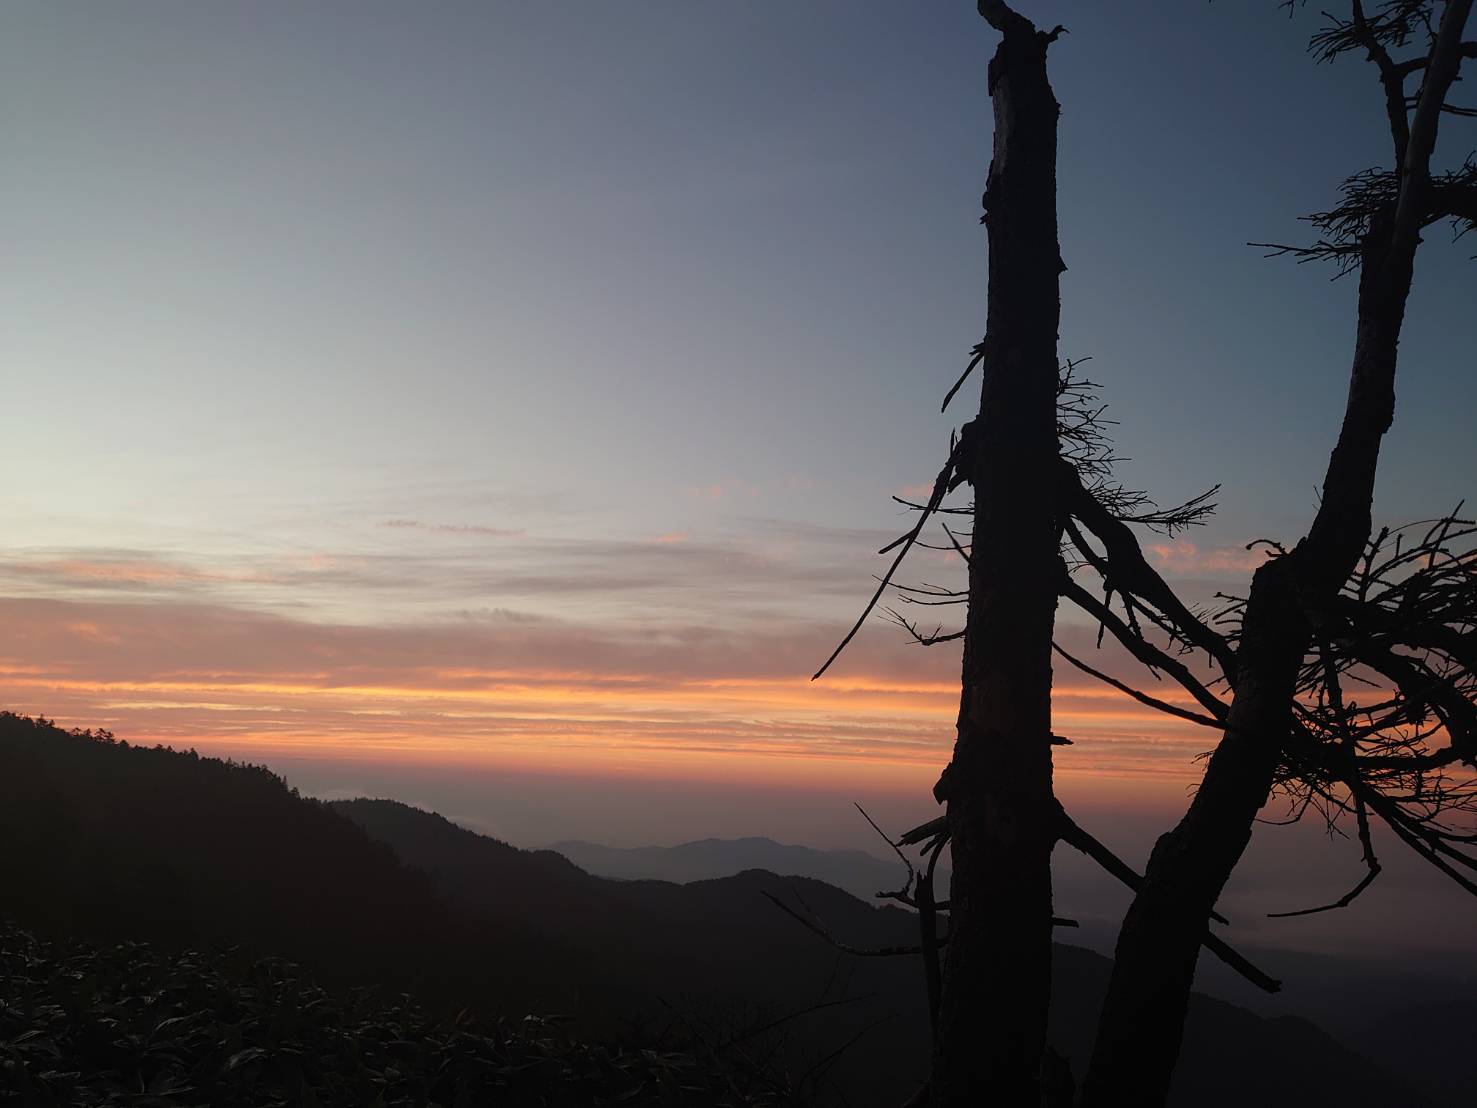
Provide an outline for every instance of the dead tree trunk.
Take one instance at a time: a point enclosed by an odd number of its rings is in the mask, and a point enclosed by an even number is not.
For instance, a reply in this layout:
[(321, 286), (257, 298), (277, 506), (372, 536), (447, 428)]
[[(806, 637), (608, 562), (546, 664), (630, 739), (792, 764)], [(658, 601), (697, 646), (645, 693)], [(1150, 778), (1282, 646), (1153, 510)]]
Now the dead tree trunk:
[(1003, 37), (987, 71), (995, 121), (993, 154), (984, 201), (989, 244), (989, 284), (979, 416), (965, 427), (955, 473), (973, 484), (974, 509), (960, 709), (953, 757), (935, 792), (946, 804), (953, 864), (949, 940), (931, 1082), (933, 1105), (1037, 1105), (1050, 987), (1052, 912), (1050, 856), (1058, 832), (1052, 789), (1051, 724), (1051, 645), (1058, 583), (1060, 530), (1053, 491), (1058, 449), (1056, 426), (1060, 261), (1056, 209), (1057, 104), (1046, 74), (1047, 47), (1055, 39), (1003, 4), (980, 0), (980, 12)]
[(1424, 84), (1409, 128), (1393, 126), (1400, 180), (1395, 198), (1372, 214), (1362, 245), (1356, 340), (1344, 420), (1324, 481), (1321, 505), (1306, 537), (1290, 552), (1264, 565), (1253, 577), (1231, 679), (1235, 690), (1224, 736), (1208, 764), (1200, 789), (1183, 820), (1155, 844), (1141, 888), (1122, 925), (1086, 1086), (1086, 1108), (1162, 1105), (1179, 1050), (1188, 996), (1202, 939), (1216, 901), (1249, 840), (1255, 815), (1268, 798), (1279, 764), (1296, 747), (1293, 708), (1299, 670), (1319, 621), (1354, 568), (1370, 536), (1375, 472), (1381, 440), (1393, 417), (1397, 349), (1419, 235), (1430, 211), (1430, 163), (1440, 111), (1462, 55), (1461, 37), (1473, 0), (1449, 0), (1424, 68)]

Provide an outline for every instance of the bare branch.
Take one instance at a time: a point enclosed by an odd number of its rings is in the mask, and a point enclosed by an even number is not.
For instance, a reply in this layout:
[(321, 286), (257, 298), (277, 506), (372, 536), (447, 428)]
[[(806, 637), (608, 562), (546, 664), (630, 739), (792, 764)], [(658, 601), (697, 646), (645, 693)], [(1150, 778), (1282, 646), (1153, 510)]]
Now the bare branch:
[(898, 840), (900, 845), (912, 845), (942, 836), (948, 836), (948, 825), (946, 816), (939, 816), (903, 834)]
[(1178, 707), (1135, 689), (1088, 665), (1069, 653), (1058, 644), (1053, 643), (1053, 649), (1077, 669), (1109, 685), (1145, 705), (1170, 715), (1204, 726), (1224, 731), (1224, 722), (1215, 718)]
[(1061, 472), (1061, 488), (1064, 507), (1087, 527), (1104, 545), (1113, 583), (1118, 590), (1132, 593), (1158, 608), (1171, 622), (1185, 641), (1203, 650), (1217, 662), (1228, 682), (1234, 685), (1236, 666), (1235, 656), (1226, 640), (1198, 619), (1183, 603), (1158, 573), (1148, 564), (1131, 529), (1122, 521), (1113, 517), (1082, 484), (1070, 466), (1064, 466)]
[(906, 900), (915, 880), (915, 871), (911, 862), (896, 843), (887, 836), (879, 826), (859, 803), (854, 802), (855, 807), (872, 828), (893, 850), (906, 867), (907, 878), (901, 890), (897, 892), (879, 892), (875, 894), (878, 898)]
[[(1059, 817), (1061, 824), (1061, 840), (1087, 855), (1136, 893), (1142, 885), (1144, 879), (1135, 871), (1073, 821), (1059, 805)], [(1229, 967), (1264, 991), (1274, 993), (1280, 990), (1281, 983), (1262, 971), (1207, 929), (1202, 940), (1203, 946)], [(1224, 923), (1224, 918), (1212, 912), (1212, 918)]]
[(1141, 662), (1152, 669), (1162, 670), (1172, 677), (1193, 696), (1218, 720), (1223, 720), (1228, 712), (1227, 706), (1193, 676), (1185, 665), (1136, 634), (1113, 613), (1094, 597), (1064, 574), (1059, 590), (1062, 596), (1071, 601), (1097, 619)]
[(1419, 98), (1410, 123), (1408, 144), (1401, 164), (1402, 188), (1395, 210), (1391, 239), (1391, 252), (1398, 257), (1413, 249), (1420, 229), (1427, 221), (1427, 194), (1430, 184), (1430, 161), (1435, 145), (1439, 115), (1451, 85), (1458, 75), (1462, 53), (1462, 35), (1474, 0), (1447, 0), (1439, 29), (1432, 45)]
[[(767, 890), (762, 890), (763, 895), (782, 911), (843, 953), (861, 957), (888, 957), (920, 954), (923, 949), (919, 946), (887, 946), (872, 948), (860, 948), (841, 942), (811, 912), (812, 918), (808, 919), (791, 908)], [(811, 911), (797, 892), (797, 898), (805, 908), (807, 912)]]
[(948, 459), (936, 478), (930, 500), (925, 510), (920, 513), (917, 524), (904, 539), (899, 550), (887, 572), (881, 580), (878, 587), (853, 626), (818, 671), (812, 677), (812, 681), (823, 675), (859, 631), (885, 591), (898, 568), (922, 530), (929, 517), (939, 506), (950, 488), (950, 482), (967, 440), (962, 434), (955, 444)]
[(1376, 862), (1368, 867), (1366, 874), (1352, 889), (1334, 902), (1311, 908), (1283, 912), (1267, 913), (1268, 918), (1292, 918), (1316, 914), (1348, 907), (1381, 873), (1381, 866)]
[(942, 969), (939, 958), (940, 941), (937, 929), (938, 921), (937, 917), (938, 907), (934, 898), (934, 879), (937, 863), (947, 839), (941, 835), (928, 851), (928, 863), (918, 882), (916, 896), (916, 906), (919, 914), (920, 944), (924, 960), (925, 982), (929, 1005), (931, 1031), (936, 1033), (942, 992)]
[(1394, 146), (1395, 165), (1404, 164), (1409, 137), (1409, 122), (1406, 115), (1404, 91), (1404, 72), (1396, 66), (1384, 43), (1366, 19), (1360, 0), (1353, 0), (1352, 33), (1365, 48), (1369, 59), (1374, 62), (1379, 72), (1386, 99), (1387, 118)]
[(946, 410), (950, 402), (976, 367), (983, 361), (987, 343), (983, 340), (972, 349), (971, 357), (963, 372), (946, 394), (940, 408), (941, 413)]
[(980, 15), (995, 29), (1003, 34), (1034, 34), (1036, 30), (1031, 21), (1017, 13), (1003, 0), (978, 0), (977, 8)]
[(940, 627), (930, 634), (925, 634), (919, 631), (916, 623), (909, 621), (894, 609), (887, 608), (882, 611), (893, 622), (905, 630), (916, 644), (925, 647), (962, 639), (965, 634), (963, 630), (943, 634)]

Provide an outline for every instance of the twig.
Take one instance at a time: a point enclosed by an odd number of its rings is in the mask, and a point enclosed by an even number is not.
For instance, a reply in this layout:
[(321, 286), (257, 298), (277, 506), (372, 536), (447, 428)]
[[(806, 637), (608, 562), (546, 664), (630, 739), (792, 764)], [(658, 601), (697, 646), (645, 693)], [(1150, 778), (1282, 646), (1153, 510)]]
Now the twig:
[(898, 893), (889, 893), (879, 892), (875, 895), (880, 898), (905, 899), (915, 880), (915, 870), (909, 858), (904, 854), (899, 845), (891, 840), (858, 802), (854, 802), (854, 805), (866, 821), (872, 828), (893, 850), (904, 864), (907, 872), (907, 878), (903, 887)]
[(1204, 726), (1224, 731), (1224, 723), (1220, 720), (1176, 706), (1133, 688), (1092, 667), (1075, 657), (1053, 641), (1053, 649), (1077, 669), (1105, 683), (1138, 701), (1161, 712)]
[(761, 891), (763, 895), (789, 916), (845, 954), (864, 957), (889, 957), (920, 954), (922, 950), (921, 946), (888, 946), (873, 948), (860, 948), (841, 942), (817, 920), (809, 920), (792, 909), (768, 891)]
[(964, 448), (966, 438), (962, 435), (952, 449), (948, 460), (937, 476), (931, 497), (925, 510), (920, 513), (916, 526), (906, 535), (894, 560), (856, 622), (825, 662), (812, 677), (813, 681), (821, 677), (855, 636), (882, 596), (896, 571), (920, 533), (929, 516), (936, 510), (949, 490), (949, 481)]

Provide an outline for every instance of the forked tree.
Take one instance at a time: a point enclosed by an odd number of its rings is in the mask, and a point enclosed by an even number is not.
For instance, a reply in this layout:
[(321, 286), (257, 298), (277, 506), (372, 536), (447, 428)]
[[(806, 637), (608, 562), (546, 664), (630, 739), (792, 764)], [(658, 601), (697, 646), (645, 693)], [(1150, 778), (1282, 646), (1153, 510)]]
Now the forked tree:
[[(1195, 611), (1143, 556), (1141, 530), (1172, 531), (1204, 519), (1210, 494), (1167, 511), (1117, 484), (1092, 387), (1058, 359), (1059, 275), (1055, 175), (1058, 106), (1047, 77), (1047, 51), (1063, 30), (1042, 31), (1001, 0), (978, 0), (979, 12), (1001, 36), (987, 76), (996, 125), (982, 218), (990, 238), (986, 333), (944, 406), (976, 368), (981, 376), (979, 411), (959, 433), (913, 528), (883, 551), (897, 551), (878, 589), (820, 677), (892, 586), (906, 605), (964, 604), (964, 628), (929, 633), (896, 609), (887, 612), (922, 645), (963, 639), (962, 687), (954, 754), (934, 791), (946, 814), (898, 838), (896, 847), (921, 846), (925, 862), (896, 896), (918, 908), (935, 1046), (927, 1097), (935, 1106), (1071, 1104), (1071, 1080), (1045, 1043), (1053, 923), (1050, 854), (1059, 840), (1087, 853), (1136, 892), (1122, 926), (1081, 1103), (1092, 1108), (1162, 1104), (1178, 1054), (1191, 984), (1202, 945), (1266, 990), (1278, 986), (1212, 934), (1216, 902), (1249, 841), (1257, 814), (1279, 790), (1303, 813), (1352, 824), (1367, 870), (1364, 880), (1324, 911), (1346, 906), (1377, 877), (1376, 825), (1477, 895), (1477, 559), (1473, 526), (1453, 516), (1421, 526), (1373, 532), (1373, 494), (1380, 443), (1393, 418), (1397, 349), (1422, 231), (1447, 219), (1461, 232), (1477, 226), (1477, 163), (1433, 169), (1440, 121), (1477, 114), (1448, 100), (1464, 61), (1477, 57), (1477, 43), (1464, 38), (1473, 0), (1390, 0), (1367, 12), (1358, 0), (1314, 36), (1310, 50), (1320, 62), (1362, 52), (1374, 66), (1392, 141), (1392, 164), (1350, 176), (1335, 207), (1307, 218), (1322, 236), (1312, 246), (1272, 246), (1272, 251), (1358, 270), (1355, 338), (1344, 418), (1308, 532), (1291, 547), (1274, 544), (1243, 598), (1228, 597), (1220, 611)], [(1052, 653), (1124, 694), (1218, 736), (1187, 814), (1158, 841), (1141, 876), (1070, 819), (1052, 795)], [(1158, 697), (1053, 645), (1058, 599), (1077, 605), (1145, 667), (1180, 684), (1195, 707)], [(941, 544), (967, 562), (967, 589), (894, 586), (893, 577), (930, 522), (944, 520)], [(946, 845), (954, 867), (948, 898), (935, 900), (933, 868)], [(951, 507), (947, 495), (967, 482), (974, 502)], [(950, 513), (971, 517), (967, 537), (947, 526)]]

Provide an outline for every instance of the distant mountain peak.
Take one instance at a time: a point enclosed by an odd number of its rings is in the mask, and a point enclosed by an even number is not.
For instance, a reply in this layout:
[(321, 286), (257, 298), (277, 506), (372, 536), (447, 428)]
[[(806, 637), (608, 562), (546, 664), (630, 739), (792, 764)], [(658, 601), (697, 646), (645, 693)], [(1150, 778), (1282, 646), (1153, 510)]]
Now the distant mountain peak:
[(899, 884), (899, 867), (860, 850), (826, 850), (793, 844), (781, 843), (762, 835), (733, 838), (705, 838), (668, 846), (618, 848), (577, 840), (558, 842), (548, 847), (594, 875), (626, 880), (653, 879), (684, 883), (732, 876), (747, 870), (763, 870), (787, 876), (807, 877), (833, 885), (869, 901), (877, 891)]

